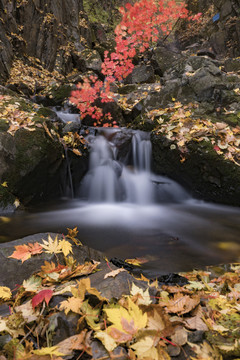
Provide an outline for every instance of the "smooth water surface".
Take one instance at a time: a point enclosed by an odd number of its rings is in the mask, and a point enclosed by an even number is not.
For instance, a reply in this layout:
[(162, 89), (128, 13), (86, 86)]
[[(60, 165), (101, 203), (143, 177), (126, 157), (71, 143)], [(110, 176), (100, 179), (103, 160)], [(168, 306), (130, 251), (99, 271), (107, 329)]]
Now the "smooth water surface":
[(0, 226), (1, 235), (6, 236), (8, 240), (17, 238), (34, 233), (51, 231), (55, 232), (66, 233), (66, 228), (78, 227), (79, 237), (84, 244), (102, 251), (110, 258), (114, 257), (123, 258), (145, 257), (150, 261), (142, 267), (150, 277), (162, 273), (189, 270), (207, 265), (233, 262), (239, 260), (240, 246), (240, 209), (190, 201), (177, 204), (153, 205), (143, 205), (127, 203), (106, 203), (90, 204), (77, 201), (68, 201), (61, 204), (57, 210), (55, 206), (53, 210), (26, 214), (16, 214), (11, 218), (11, 222)]

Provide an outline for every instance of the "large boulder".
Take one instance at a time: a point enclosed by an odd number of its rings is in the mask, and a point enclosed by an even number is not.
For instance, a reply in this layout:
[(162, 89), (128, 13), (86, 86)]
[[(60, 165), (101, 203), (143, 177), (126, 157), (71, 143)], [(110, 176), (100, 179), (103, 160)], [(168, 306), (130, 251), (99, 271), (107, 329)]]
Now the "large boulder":
[(62, 147), (58, 141), (55, 141), (48, 136), (43, 128), (36, 128), (33, 132), (26, 129), (18, 129), (13, 136), (6, 131), (0, 131), (0, 161), (1, 165), (0, 174), (0, 183), (7, 182), (8, 190), (14, 195), (23, 203), (27, 203), (35, 199), (43, 199), (49, 196), (60, 195), (60, 189), (56, 186), (58, 174), (62, 160)]
[[(230, 161), (226, 160), (215, 151), (211, 142), (201, 141), (203, 142), (192, 141), (188, 143), (187, 147), (188, 151), (183, 155), (174, 143), (163, 136), (152, 136), (153, 152), (153, 170), (158, 173), (165, 175), (177, 181), (190, 191), (194, 197), (217, 203), (240, 206), (240, 167)], [(184, 162), (182, 160), (184, 155)]]
[(0, 185), (0, 207), (5, 207), (14, 203), (16, 197), (21, 203), (25, 204), (35, 199), (42, 200), (47, 198), (56, 196), (60, 194), (59, 177), (61, 166), (63, 159), (63, 147), (59, 140), (58, 129), (58, 125), (50, 121), (55, 113), (49, 109), (37, 106), (25, 98), (17, 96), (11, 91), (1, 86), (0, 91)]
[[(50, 233), (41, 233), (32, 235), (7, 243), (0, 244), (0, 257), (1, 261), (0, 280), (0, 286), (7, 286), (11, 288), (15, 288), (16, 284), (20, 284), (36, 272), (41, 270), (41, 267), (45, 261), (57, 263), (58, 261), (63, 262), (63, 256), (58, 255), (58, 260), (54, 254), (43, 253), (32, 257), (23, 263), (19, 260), (8, 257), (14, 252), (16, 246), (37, 242), (41, 244), (44, 240), (48, 240), (49, 234), (52, 239), (58, 238), (56, 239), (60, 240), (64, 239), (64, 236), (60, 234)], [(131, 284), (134, 280), (134, 283), (141, 287), (146, 288), (146, 283), (142, 281), (137, 280), (126, 271), (122, 271), (115, 277), (105, 277), (106, 273), (119, 269), (111, 263), (110, 266), (106, 261), (106, 256), (100, 251), (92, 249), (87, 246), (81, 246), (73, 245), (73, 256), (77, 263), (82, 264), (86, 261), (99, 261), (98, 271), (90, 275), (91, 285), (101, 292), (102, 295), (110, 300), (113, 298), (119, 298), (124, 294), (130, 294)]]

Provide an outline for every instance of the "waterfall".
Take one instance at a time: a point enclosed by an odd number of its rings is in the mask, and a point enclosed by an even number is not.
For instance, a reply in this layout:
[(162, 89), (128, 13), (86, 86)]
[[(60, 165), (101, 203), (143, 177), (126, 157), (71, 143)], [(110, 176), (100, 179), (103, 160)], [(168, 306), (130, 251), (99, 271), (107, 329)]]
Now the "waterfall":
[[(181, 199), (187, 195), (182, 188), (174, 182), (168, 179), (152, 174), (151, 169), (151, 165), (152, 147), (150, 139), (150, 134), (142, 131), (137, 131), (129, 130), (127, 133), (125, 148), (127, 145), (127, 156), (123, 157), (121, 154), (122, 143), (118, 141), (124, 139), (125, 133), (120, 129), (101, 129), (96, 136), (90, 135), (88, 139), (90, 146), (90, 153), (89, 170), (82, 182), (80, 192), (80, 196), (86, 200), (93, 203), (105, 202), (110, 203), (122, 202), (134, 204), (152, 204), (158, 201), (170, 201), (174, 196), (172, 193), (172, 187), (175, 186), (175, 191)], [(129, 146), (129, 136), (131, 141)]]

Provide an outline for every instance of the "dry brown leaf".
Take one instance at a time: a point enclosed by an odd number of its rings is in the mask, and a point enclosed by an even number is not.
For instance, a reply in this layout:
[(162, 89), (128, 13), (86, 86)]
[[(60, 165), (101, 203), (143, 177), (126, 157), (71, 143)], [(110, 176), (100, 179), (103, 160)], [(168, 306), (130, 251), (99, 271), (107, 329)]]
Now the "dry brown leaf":
[(191, 297), (187, 295), (183, 295), (180, 293), (176, 293), (178, 294), (174, 294), (174, 298), (169, 300), (170, 301), (161, 302), (161, 305), (165, 307), (165, 310), (169, 313), (177, 313), (178, 315), (182, 315), (187, 313), (194, 309), (200, 302), (200, 298), (199, 295), (195, 295)]
[(108, 278), (109, 277), (116, 277), (119, 273), (124, 272), (126, 272), (126, 270), (122, 268), (118, 269), (117, 269), (110, 272), (106, 274), (105, 273), (104, 279)]
[(172, 342), (177, 345), (180, 346), (182, 346), (186, 344), (188, 340), (188, 333), (186, 329), (182, 327), (178, 327), (174, 334), (171, 337)]
[(201, 306), (200, 305), (196, 308), (194, 312), (194, 316), (190, 318), (187, 318), (184, 323), (187, 328), (192, 330), (207, 331), (208, 329), (207, 325), (205, 323), (202, 319), (203, 315), (203, 311)]

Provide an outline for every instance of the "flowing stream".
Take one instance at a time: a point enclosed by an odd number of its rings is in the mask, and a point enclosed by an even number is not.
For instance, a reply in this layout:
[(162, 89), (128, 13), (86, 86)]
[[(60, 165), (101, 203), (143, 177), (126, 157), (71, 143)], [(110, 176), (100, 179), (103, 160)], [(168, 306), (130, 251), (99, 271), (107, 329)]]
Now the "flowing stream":
[(165, 177), (151, 173), (151, 145), (149, 134), (143, 132), (123, 129), (99, 129), (97, 134), (88, 136), (90, 152), (89, 170), (80, 185), (74, 200), (64, 199), (57, 204), (49, 204), (30, 213), (15, 214), (9, 223), (0, 225), (0, 232), (6, 241), (39, 232), (66, 232), (66, 228), (78, 227), (80, 240), (86, 245), (104, 251), (108, 257), (126, 258), (143, 257), (149, 261), (141, 267), (145, 274), (152, 277), (164, 273), (190, 270), (208, 265), (238, 261), (240, 253), (240, 209), (226, 206), (210, 204), (192, 199), (188, 193), (177, 183)]

